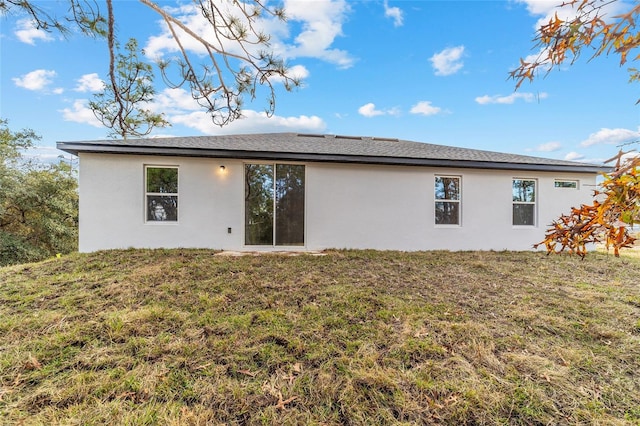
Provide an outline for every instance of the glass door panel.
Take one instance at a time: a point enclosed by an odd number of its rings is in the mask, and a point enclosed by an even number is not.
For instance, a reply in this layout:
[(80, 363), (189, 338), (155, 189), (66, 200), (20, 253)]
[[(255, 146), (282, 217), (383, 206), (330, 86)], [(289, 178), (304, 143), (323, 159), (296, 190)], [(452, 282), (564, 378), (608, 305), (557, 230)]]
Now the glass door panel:
[(274, 195), (273, 166), (261, 164), (247, 164), (245, 167), (245, 245), (273, 245), (273, 231), (274, 213), (273, 205)]
[(304, 222), (305, 216), (304, 212), (305, 196), (305, 166), (301, 165), (279, 164), (276, 167), (276, 207), (275, 212), (276, 234), (276, 245), (291, 246), (300, 246), (304, 245)]

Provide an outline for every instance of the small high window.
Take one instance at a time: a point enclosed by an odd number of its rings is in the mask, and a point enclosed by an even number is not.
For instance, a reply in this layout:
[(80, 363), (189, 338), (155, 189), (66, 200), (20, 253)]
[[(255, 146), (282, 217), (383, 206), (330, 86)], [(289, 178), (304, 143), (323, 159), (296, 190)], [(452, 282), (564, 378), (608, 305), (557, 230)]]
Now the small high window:
[(178, 218), (178, 167), (154, 166), (146, 166), (145, 171), (146, 195), (146, 222), (177, 222)]
[(578, 181), (576, 180), (555, 180), (554, 185), (555, 188), (564, 188), (577, 189), (578, 187)]
[(435, 176), (435, 225), (460, 225), (461, 182), (461, 177), (443, 176)]
[(535, 226), (536, 200), (536, 181), (527, 179), (513, 179), (512, 184), (512, 199), (513, 203), (512, 207), (513, 213), (512, 217), (514, 226)]

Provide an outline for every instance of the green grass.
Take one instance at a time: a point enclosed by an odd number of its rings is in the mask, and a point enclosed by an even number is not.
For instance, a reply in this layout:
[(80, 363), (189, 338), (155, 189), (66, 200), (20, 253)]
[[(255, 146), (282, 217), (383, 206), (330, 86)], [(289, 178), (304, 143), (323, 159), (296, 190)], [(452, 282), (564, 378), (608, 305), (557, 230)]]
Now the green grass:
[(535, 253), (485, 252), (416, 252), (332, 251), (323, 256), (304, 255), (220, 256), (205, 250), (127, 250), (68, 256), (39, 263), (0, 268), (0, 424), (129, 424), (134, 425), (289, 424), (337, 425), (342, 424), (561, 424), (640, 425), (640, 257), (633, 255), (616, 258), (597, 252), (584, 259)]

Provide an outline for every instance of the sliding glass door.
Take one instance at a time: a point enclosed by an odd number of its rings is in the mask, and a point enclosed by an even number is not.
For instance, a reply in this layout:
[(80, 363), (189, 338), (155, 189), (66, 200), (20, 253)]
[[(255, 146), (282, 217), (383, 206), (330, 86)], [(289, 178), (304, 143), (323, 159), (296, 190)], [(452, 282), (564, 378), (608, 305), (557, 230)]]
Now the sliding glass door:
[(289, 164), (245, 164), (245, 245), (304, 246), (305, 193), (305, 166)]

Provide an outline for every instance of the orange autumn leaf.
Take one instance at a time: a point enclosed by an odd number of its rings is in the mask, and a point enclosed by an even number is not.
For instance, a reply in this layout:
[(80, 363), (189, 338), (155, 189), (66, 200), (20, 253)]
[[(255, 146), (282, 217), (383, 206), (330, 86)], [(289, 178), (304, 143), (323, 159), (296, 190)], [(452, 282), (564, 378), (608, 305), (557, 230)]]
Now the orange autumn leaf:
[[(563, 12), (561, 16), (571, 16), (560, 20), (558, 12), (545, 24), (540, 25), (534, 38), (534, 49), (547, 53), (530, 62), (520, 61), (520, 65), (509, 73), (510, 78), (516, 81), (516, 91), (525, 80), (533, 81), (539, 70), (546, 74), (567, 62), (571, 64), (577, 60), (586, 47), (590, 59), (602, 55), (618, 54), (620, 65), (624, 65), (633, 57), (632, 61), (639, 61), (640, 55), (633, 56), (629, 54), (640, 48), (640, 37), (638, 21), (640, 14), (640, 2), (635, 2), (627, 12), (616, 16), (607, 16), (606, 9), (610, 4), (619, 0), (604, 1), (600, 0), (574, 0), (561, 3), (557, 8)], [(637, 79), (637, 71), (633, 68), (629, 70), (631, 80)]]
[(636, 239), (630, 232), (634, 225), (640, 224), (640, 157), (636, 157), (630, 160), (624, 160), (625, 152), (621, 151), (607, 162), (615, 161), (615, 166), (611, 172), (604, 175), (604, 180), (600, 190), (594, 191), (594, 196), (601, 200), (595, 199), (591, 205), (584, 205), (572, 208), (570, 214), (561, 216), (547, 229), (544, 240), (534, 245), (535, 248), (543, 244), (549, 253), (566, 251), (584, 257), (590, 244), (603, 243), (607, 249), (613, 249), (615, 256), (619, 256), (620, 249), (633, 247)]

